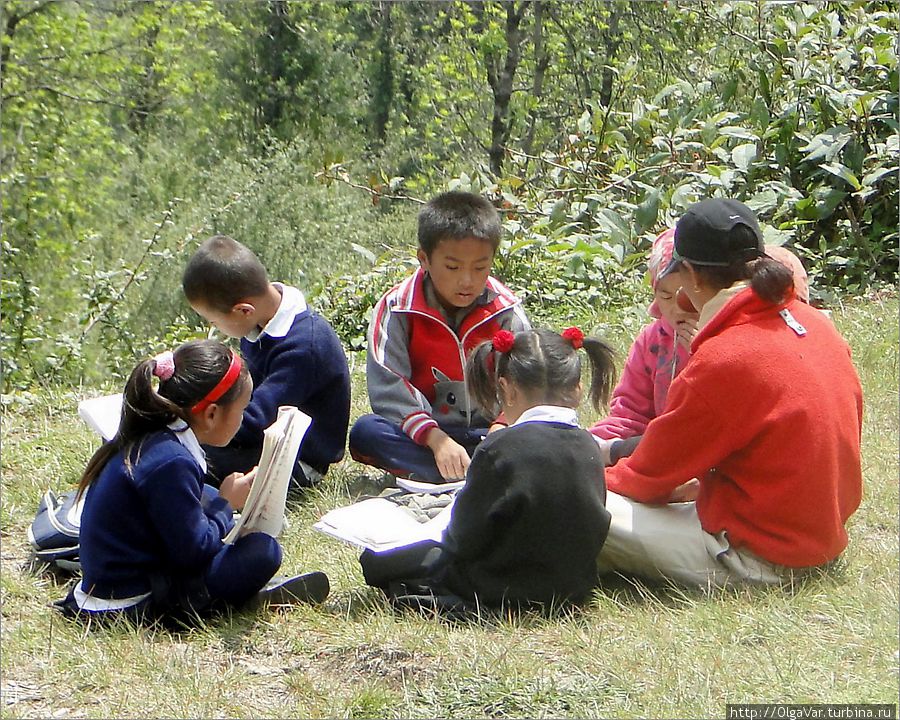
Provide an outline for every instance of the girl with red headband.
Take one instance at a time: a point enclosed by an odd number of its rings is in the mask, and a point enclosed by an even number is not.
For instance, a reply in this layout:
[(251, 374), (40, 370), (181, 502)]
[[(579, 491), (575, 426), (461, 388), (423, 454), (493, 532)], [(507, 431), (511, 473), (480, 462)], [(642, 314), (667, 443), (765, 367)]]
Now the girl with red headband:
[(368, 584), (383, 588), (398, 601), (407, 603), (402, 594), (416, 583), (404, 582), (411, 578), (427, 578), (426, 585), (435, 598), (453, 598), (489, 606), (557, 603), (584, 600), (597, 581), (596, 554), (605, 539), (610, 520), (605, 504), (604, 472), (599, 447), (590, 434), (578, 426), (576, 411), (582, 396), (580, 348), (585, 350), (593, 367), (589, 395), (596, 408), (607, 401), (614, 379), (613, 353), (603, 341), (585, 336), (578, 328), (570, 328), (559, 334), (542, 328), (514, 333), (503, 329), (471, 351), (466, 370), (470, 392), (486, 412), (504, 411), (510, 427), (492, 432), (473, 454), (464, 485), (456, 499), (449, 524), (439, 545), (429, 541), (394, 552), (364, 552), (361, 561)]
[(263, 533), (249, 533), (228, 546), (222, 541), (233, 526), (233, 511), (243, 508), (255, 473), (233, 473), (224, 480), (218, 491), (204, 483), (206, 460), (200, 445), (225, 446), (236, 433), (252, 391), (252, 381), (240, 355), (221, 343), (205, 340), (191, 342), (142, 362), (133, 370), (124, 390), (123, 410), (117, 435), (94, 453), (80, 481), (79, 496), (86, 493), (80, 531), (80, 555), (83, 577), (58, 606), (68, 615), (110, 616), (123, 614), (136, 618), (186, 618), (224, 606), (239, 606), (258, 595), (277, 601), (292, 598), (321, 601), (328, 593), (328, 579), (322, 572), (271, 580), (282, 562), (282, 549), (275, 539)]

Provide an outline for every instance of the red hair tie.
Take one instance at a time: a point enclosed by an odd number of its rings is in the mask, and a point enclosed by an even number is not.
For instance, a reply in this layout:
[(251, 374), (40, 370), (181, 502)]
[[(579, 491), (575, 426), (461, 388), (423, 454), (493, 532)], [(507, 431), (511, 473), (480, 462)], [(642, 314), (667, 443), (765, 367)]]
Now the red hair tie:
[(513, 347), (515, 340), (515, 335), (511, 332), (507, 330), (499, 330), (494, 335), (492, 339), (492, 346), (494, 350), (503, 353), (509, 352)]
[(561, 333), (562, 337), (571, 342), (572, 346), (577, 350), (583, 346), (584, 334), (579, 328), (574, 326), (566, 329)]
[(217, 401), (226, 393), (230, 390), (240, 375), (242, 367), (242, 362), (240, 356), (232, 350), (231, 361), (228, 369), (216, 386), (212, 388), (206, 396), (195, 404), (191, 409), (191, 413), (198, 413), (203, 412), (209, 406)]

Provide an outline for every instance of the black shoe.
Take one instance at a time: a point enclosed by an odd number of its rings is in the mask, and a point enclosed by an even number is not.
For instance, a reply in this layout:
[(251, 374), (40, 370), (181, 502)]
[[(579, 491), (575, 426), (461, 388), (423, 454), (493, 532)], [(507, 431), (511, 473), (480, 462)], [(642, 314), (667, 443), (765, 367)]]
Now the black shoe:
[(326, 573), (315, 571), (291, 577), (275, 576), (257, 593), (257, 600), (262, 603), (282, 605), (303, 602), (318, 604), (326, 599), (330, 590), (330, 584)]

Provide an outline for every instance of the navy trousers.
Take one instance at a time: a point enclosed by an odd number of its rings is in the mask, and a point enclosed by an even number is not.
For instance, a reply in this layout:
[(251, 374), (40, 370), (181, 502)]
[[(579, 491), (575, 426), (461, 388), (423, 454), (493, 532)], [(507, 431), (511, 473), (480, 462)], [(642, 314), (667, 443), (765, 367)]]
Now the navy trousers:
[[(397, 425), (378, 415), (368, 414), (359, 418), (350, 430), (349, 446), (352, 457), (358, 462), (380, 468), (395, 475), (405, 477), (414, 476), (418, 480), (435, 483), (440, 483), (463, 478), (443, 478), (438, 470), (432, 451), (426, 446), (418, 445)], [(487, 434), (487, 428), (476, 428), (448, 425), (440, 428), (465, 448), (470, 457)]]
[(84, 618), (88, 617), (113, 619), (120, 616), (127, 616), (139, 621), (145, 618), (167, 620), (190, 624), (196, 618), (227, 607), (239, 607), (254, 597), (276, 573), (282, 563), (282, 550), (277, 540), (266, 534), (257, 532), (245, 535), (230, 545), (223, 545), (202, 574), (188, 576), (160, 573), (150, 576), (151, 596), (135, 605), (119, 610), (81, 611), (74, 597), (74, 584), (63, 600), (54, 603), (66, 616)]

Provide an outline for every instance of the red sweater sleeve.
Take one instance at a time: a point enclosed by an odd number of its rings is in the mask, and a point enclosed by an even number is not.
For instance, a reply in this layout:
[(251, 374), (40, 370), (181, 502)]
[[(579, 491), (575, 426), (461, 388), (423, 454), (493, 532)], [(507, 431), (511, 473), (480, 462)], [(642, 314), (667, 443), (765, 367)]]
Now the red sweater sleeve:
[(649, 423), (642, 440), (633, 454), (607, 470), (607, 488), (614, 492), (644, 503), (666, 503), (672, 491), (678, 486), (695, 477), (701, 477), (721, 458), (727, 455), (739, 440), (727, 429), (726, 419), (720, 415), (721, 403), (713, 407), (693, 386), (690, 365), (672, 384), (666, 411)]

